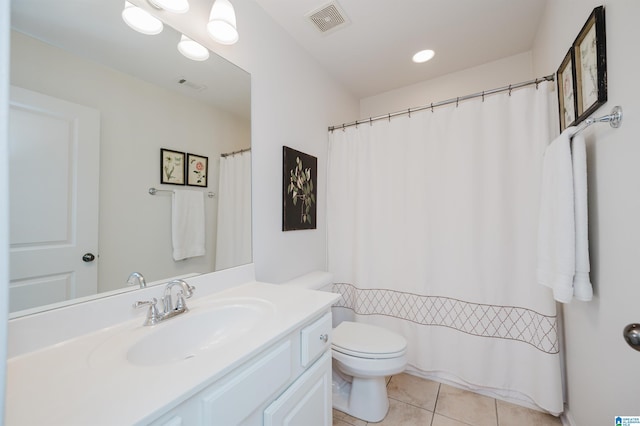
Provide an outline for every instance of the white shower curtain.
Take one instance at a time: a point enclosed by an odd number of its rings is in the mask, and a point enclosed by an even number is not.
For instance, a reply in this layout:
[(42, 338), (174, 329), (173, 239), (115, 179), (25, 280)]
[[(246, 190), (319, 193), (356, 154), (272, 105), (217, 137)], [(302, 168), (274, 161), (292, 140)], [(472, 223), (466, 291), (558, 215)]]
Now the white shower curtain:
[(251, 236), (252, 231), (251, 224), (251, 153), (246, 151), (241, 153), (220, 158), (220, 171), (218, 197), (218, 213), (217, 228), (216, 261), (215, 269), (219, 270), (248, 263), (252, 261)]
[(534, 86), (451, 105), (330, 132), (328, 176), (328, 248), (329, 270), (334, 274), (334, 289), (344, 296), (338, 304), (356, 313), (356, 320), (380, 325), (403, 334), (408, 342), (409, 370), (426, 377), (432, 377), (558, 414), (563, 408), (556, 307), (550, 291), (536, 283), (536, 238), (542, 156), (549, 137), (548, 94), (552, 83), (542, 83), (537, 90)]

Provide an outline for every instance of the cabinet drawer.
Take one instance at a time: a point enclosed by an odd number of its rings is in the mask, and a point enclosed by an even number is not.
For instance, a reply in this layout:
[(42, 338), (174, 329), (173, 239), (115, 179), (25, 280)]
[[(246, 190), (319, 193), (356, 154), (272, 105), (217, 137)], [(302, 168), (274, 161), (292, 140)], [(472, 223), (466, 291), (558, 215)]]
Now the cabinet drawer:
[(331, 313), (329, 312), (319, 319), (301, 330), (301, 365), (305, 368), (330, 347), (331, 343), (332, 329), (332, 322)]
[(240, 372), (234, 372), (229, 380), (225, 384), (215, 385), (210, 392), (205, 391), (200, 398), (203, 410), (203, 425), (238, 425), (258, 407), (287, 382), (291, 376), (291, 347), (290, 342), (286, 341)]

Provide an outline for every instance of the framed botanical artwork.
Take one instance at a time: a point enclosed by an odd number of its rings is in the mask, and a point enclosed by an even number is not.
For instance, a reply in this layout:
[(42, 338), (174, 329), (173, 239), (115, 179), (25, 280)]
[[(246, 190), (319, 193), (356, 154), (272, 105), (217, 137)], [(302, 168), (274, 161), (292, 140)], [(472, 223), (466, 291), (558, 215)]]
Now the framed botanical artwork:
[(556, 78), (558, 91), (559, 112), (560, 124), (560, 132), (561, 132), (576, 121), (575, 83), (573, 51), (573, 47), (567, 53), (558, 70)]
[(576, 90), (577, 123), (585, 119), (607, 101), (607, 78), (606, 55), (605, 16), (603, 5), (595, 8), (580, 32), (574, 43)]
[(206, 187), (208, 186), (208, 178), (207, 180), (208, 172), (208, 157), (187, 153), (187, 185), (193, 186)]
[(160, 162), (161, 184), (185, 185), (185, 176), (184, 172), (185, 168), (185, 153), (162, 148), (160, 149)]
[(283, 210), (282, 231), (310, 229), (316, 229), (317, 209), (317, 191), (316, 187), (317, 179), (317, 158), (285, 146), (283, 146)]

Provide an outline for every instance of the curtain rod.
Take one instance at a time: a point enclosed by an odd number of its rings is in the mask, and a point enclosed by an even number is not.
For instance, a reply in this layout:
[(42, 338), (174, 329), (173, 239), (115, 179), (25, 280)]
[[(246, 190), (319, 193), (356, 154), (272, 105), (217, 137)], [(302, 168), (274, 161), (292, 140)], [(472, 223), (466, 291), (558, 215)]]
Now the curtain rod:
[(245, 148), (247, 149), (243, 149), (236, 151), (235, 151), (228, 153), (222, 153), (220, 156), (224, 158), (225, 157), (231, 156), (242, 153), (246, 152), (251, 151), (251, 148)]
[(507, 91), (510, 93), (512, 90), (535, 84), (537, 88), (539, 83), (546, 81), (554, 81), (556, 77), (552, 74), (540, 78), (489, 90), (450, 99), (442, 101), (408, 109), (387, 114), (356, 121), (336, 126), (331, 126), (327, 129), (331, 132), (337, 129), (343, 129), (361, 124), (368, 123), (384, 119), (390, 119), (393, 117), (407, 114), (431, 108), (432, 112), (434, 108), (455, 103), (457, 107), (459, 102), (474, 98), (480, 97), (484, 98), (487, 95), (499, 93)]

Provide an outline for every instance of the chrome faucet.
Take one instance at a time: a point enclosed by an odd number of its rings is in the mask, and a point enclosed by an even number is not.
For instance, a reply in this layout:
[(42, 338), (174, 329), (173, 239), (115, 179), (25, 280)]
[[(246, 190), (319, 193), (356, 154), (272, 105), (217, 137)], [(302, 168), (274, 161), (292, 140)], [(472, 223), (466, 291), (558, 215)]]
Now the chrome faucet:
[(129, 276), (127, 280), (127, 284), (130, 285), (134, 285), (138, 284), (141, 288), (145, 288), (146, 286), (146, 282), (144, 277), (141, 273), (137, 272), (132, 272)]
[[(155, 297), (148, 301), (138, 301), (134, 303), (133, 308), (139, 308), (145, 306), (149, 307), (145, 321), (143, 325), (153, 325), (188, 311), (185, 300), (192, 296), (195, 288), (182, 279), (177, 279), (169, 282), (166, 287), (162, 300), (163, 304), (163, 311), (161, 314), (156, 306), (157, 300)], [(181, 290), (177, 294), (177, 300), (174, 308), (171, 294), (172, 288), (177, 285), (182, 286)]]
[[(175, 314), (184, 312), (188, 310), (186, 306), (185, 299), (190, 298), (193, 294), (195, 287), (189, 285), (186, 281), (180, 279), (176, 279), (169, 282), (166, 287), (164, 293), (164, 297), (162, 298), (164, 309), (164, 315), (178, 311), (180, 311)], [(181, 286), (183, 288), (177, 294), (177, 301), (174, 309), (173, 305), (171, 292), (172, 288), (177, 285)]]

